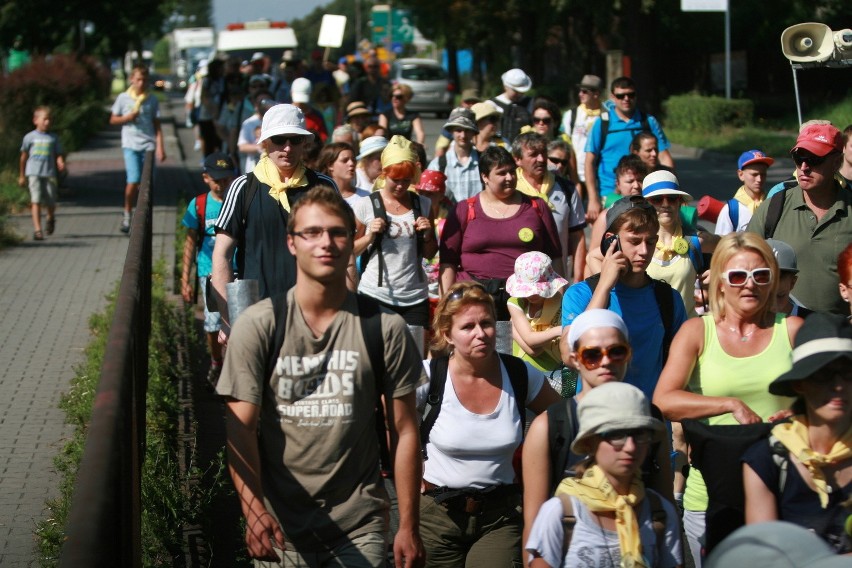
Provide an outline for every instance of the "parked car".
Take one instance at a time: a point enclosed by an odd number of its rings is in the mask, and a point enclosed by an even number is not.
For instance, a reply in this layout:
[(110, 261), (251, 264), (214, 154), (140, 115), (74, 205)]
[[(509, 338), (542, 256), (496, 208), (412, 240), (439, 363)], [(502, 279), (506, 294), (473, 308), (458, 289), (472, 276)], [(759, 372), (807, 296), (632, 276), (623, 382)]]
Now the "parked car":
[(406, 106), (409, 110), (421, 112), (434, 112), (439, 118), (448, 116), (454, 105), (454, 99), (455, 85), (450, 81), (446, 72), (438, 63), (430, 59), (408, 58), (403, 58), (395, 61), (392, 66), (389, 78), (392, 83), (401, 83), (409, 85), (413, 92), (413, 96)]

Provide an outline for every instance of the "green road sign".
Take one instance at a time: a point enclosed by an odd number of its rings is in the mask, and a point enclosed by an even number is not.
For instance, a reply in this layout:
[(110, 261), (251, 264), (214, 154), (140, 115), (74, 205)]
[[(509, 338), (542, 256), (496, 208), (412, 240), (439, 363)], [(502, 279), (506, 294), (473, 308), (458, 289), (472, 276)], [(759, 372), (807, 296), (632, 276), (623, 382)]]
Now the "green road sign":
[(392, 9), (392, 20), (389, 22), (391, 12), (388, 5), (375, 5), (372, 10), (372, 41), (377, 44), (386, 42), (390, 27), (391, 37), (391, 43), (412, 43), (414, 35), (414, 24), (413, 19), (409, 10), (401, 9)]

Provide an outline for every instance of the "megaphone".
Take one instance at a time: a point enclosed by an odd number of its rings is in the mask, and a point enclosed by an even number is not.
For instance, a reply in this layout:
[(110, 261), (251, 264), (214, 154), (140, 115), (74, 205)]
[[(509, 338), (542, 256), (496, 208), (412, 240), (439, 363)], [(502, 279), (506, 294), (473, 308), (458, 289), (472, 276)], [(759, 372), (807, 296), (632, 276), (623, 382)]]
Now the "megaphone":
[(782, 52), (787, 59), (795, 63), (806, 63), (825, 62), (833, 57), (835, 46), (835, 40), (833, 32), (827, 25), (819, 23), (802, 23), (786, 28), (781, 35)]

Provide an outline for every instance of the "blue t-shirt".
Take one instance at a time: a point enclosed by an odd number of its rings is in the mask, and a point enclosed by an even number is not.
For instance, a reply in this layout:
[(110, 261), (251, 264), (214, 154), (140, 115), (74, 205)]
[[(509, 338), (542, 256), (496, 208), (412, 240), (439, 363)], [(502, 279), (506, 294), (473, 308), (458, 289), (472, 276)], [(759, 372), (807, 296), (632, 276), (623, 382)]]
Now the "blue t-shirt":
[[(637, 288), (628, 287), (619, 282), (610, 293), (610, 301), (608, 309), (620, 315), (628, 328), (633, 356), (625, 377), (624, 382), (640, 388), (650, 401), (663, 367), (663, 358), (662, 349), (664, 334), (664, 327), (652, 284)], [(579, 282), (569, 287), (563, 296), (562, 313), (562, 326), (570, 325), (576, 317), (586, 310), (592, 297), (592, 290), (586, 282)], [(672, 290), (673, 300), (673, 326), (672, 335), (676, 333), (686, 318), (684, 303), (677, 291)]]
[[(205, 218), (202, 244), (197, 255), (197, 273), (199, 277), (204, 276), (210, 276), (212, 272), (212, 255), (215, 239), (215, 232), (214, 225), (221, 211), (223, 202), (217, 200), (213, 197), (212, 192), (208, 192), (207, 197), (205, 211)], [(196, 197), (190, 201), (182, 220), (183, 226), (199, 231), (199, 221), (196, 209)]]
[[(612, 101), (606, 101), (603, 106), (609, 117), (609, 125), (605, 147), (601, 150), (601, 118), (596, 119), (593, 124), (586, 143), (585, 151), (601, 156), (597, 170), (598, 182), (601, 197), (607, 196), (614, 193), (616, 180), (614, 171), (621, 157), (630, 153), (629, 148), (631, 142), (635, 135), (642, 131), (642, 117), (646, 115), (642, 111), (636, 110), (630, 120), (625, 122), (615, 111)], [(669, 148), (670, 144), (655, 117), (647, 115), (648, 127), (657, 139), (660, 154)]]

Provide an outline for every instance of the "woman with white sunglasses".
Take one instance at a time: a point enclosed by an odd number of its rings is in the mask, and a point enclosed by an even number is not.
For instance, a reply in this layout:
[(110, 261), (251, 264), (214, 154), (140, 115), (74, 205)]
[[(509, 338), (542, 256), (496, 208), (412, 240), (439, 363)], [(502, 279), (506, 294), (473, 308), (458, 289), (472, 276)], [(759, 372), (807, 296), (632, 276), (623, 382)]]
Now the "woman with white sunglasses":
[[(669, 420), (702, 419), (711, 425), (756, 423), (773, 419), (793, 401), (789, 398), (768, 394), (767, 387), (776, 377), (789, 370), (793, 339), (804, 320), (773, 312), (779, 274), (777, 262), (769, 245), (758, 235), (746, 232), (729, 234), (720, 240), (712, 259), (709, 291), (711, 314), (686, 321), (673, 340), (668, 360), (655, 390), (653, 401)], [(700, 471), (694, 467), (689, 475), (683, 500), (685, 531), (696, 566), (700, 566), (705, 529), (704, 517), (708, 502), (706, 487)]]

